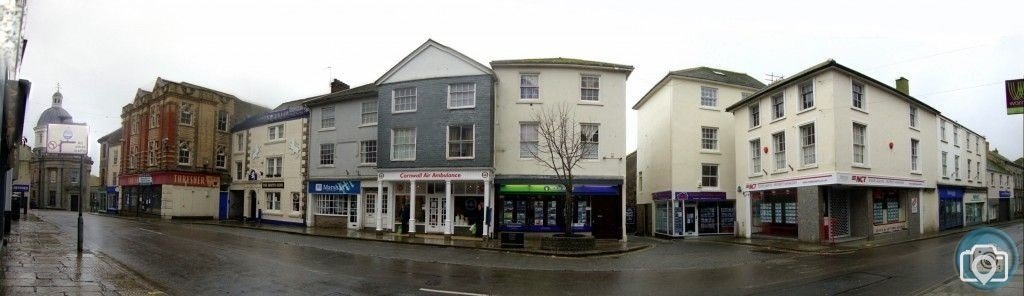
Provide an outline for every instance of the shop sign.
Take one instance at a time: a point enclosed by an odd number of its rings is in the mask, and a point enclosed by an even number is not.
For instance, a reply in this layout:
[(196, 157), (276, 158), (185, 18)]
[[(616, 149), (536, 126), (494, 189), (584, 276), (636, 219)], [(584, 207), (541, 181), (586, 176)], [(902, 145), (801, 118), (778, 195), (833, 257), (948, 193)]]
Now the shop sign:
[(169, 172), (157, 172), (155, 173), (138, 175), (136, 176), (123, 176), (119, 178), (119, 185), (124, 186), (137, 186), (160, 185), (173, 185), (197, 187), (219, 187), (220, 175), (209, 175), (189, 173)]
[(378, 178), (385, 180), (489, 180), (491, 177), (491, 171), (414, 171), (412, 172), (383, 172), (379, 173)]
[(964, 195), (964, 189), (959, 187), (949, 187), (942, 186), (938, 187), (939, 199), (962, 199)]
[(838, 173), (838, 184), (851, 185), (877, 186), (880, 187), (896, 187), (925, 188), (925, 180), (879, 176), (859, 174)]
[(897, 223), (893, 223), (881, 225), (873, 225), (873, 233), (878, 234), (892, 232), (899, 231), (907, 228), (907, 222), (901, 222)]
[(15, 192), (28, 192), (30, 189), (30, 185), (24, 184), (13, 184), (12, 187), (12, 191)]
[(359, 194), (361, 182), (359, 181), (309, 181), (307, 188), (309, 193), (330, 194)]
[(677, 200), (703, 201), (711, 201), (726, 200), (726, 192), (676, 192), (675, 196)]
[(80, 155), (88, 155), (88, 127), (84, 125), (54, 124), (48, 124), (45, 137), (46, 143), (45, 151), (48, 153)]
[(151, 185), (153, 182), (153, 180), (151, 176), (149, 175), (140, 175), (138, 178), (138, 185), (144, 185), (142, 186)]
[(263, 182), (262, 184), (262, 188), (269, 189), (277, 189), (284, 188), (285, 186), (284, 182)]
[(981, 195), (979, 194), (972, 194), (970, 199), (966, 202), (974, 203), (979, 202), (984, 202), (985, 198)]
[[(564, 186), (559, 184), (507, 184), (499, 186), (499, 193), (533, 193), (542, 194), (565, 193)], [(575, 185), (573, 188), (574, 195), (592, 195), (615, 196), (621, 195), (617, 186), (607, 185)]]
[(825, 175), (819, 175), (800, 177), (795, 178), (746, 184), (745, 189), (747, 191), (755, 191), (776, 189), (809, 186), (836, 184), (836, 174), (827, 174)]
[(1014, 114), (1024, 114), (1024, 79), (1019, 79), (1015, 80), (1009, 80), (1005, 81), (1007, 114), (1011, 115)]
[(670, 200), (672, 197), (672, 192), (670, 191), (660, 191), (662, 192), (658, 192), (652, 193), (652, 196), (653, 200)]
[(1008, 190), (1000, 190), (999, 193), (999, 198), (1011, 198), (1012, 196), (1011, 192)]
[(117, 193), (117, 187), (115, 186), (108, 186), (106, 189), (107, 193)]

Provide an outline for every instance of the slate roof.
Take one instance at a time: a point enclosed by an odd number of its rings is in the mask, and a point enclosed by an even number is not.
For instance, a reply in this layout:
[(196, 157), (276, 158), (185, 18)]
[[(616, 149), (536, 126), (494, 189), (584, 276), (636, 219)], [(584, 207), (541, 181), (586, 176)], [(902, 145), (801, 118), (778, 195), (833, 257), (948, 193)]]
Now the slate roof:
[(353, 88), (310, 98), (303, 102), (303, 105), (312, 106), (355, 99), (370, 97), (377, 97), (377, 87), (375, 83), (369, 83)]
[(712, 81), (728, 84), (742, 86), (750, 88), (759, 89), (764, 88), (766, 85), (754, 78), (744, 73), (730, 71), (726, 70), (707, 67), (699, 67), (686, 69), (669, 72), (669, 75), (688, 77), (693, 78)]
[(544, 58), (522, 59), (500, 60), (495, 60), (490, 63), (492, 67), (503, 65), (556, 65), (579, 66), (583, 66), (605, 68), (612, 70), (631, 72), (634, 70), (634, 66), (595, 61), (571, 58), (555, 57), (557, 58)]
[(882, 88), (887, 90), (898, 96), (913, 102), (936, 114), (941, 114), (940, 111), (921, 101), (907, 94), (905, 94), (891, 86), (859, 72), (839, 63), (832, 59), (826, 61), (813, 66), (780, 81), (778, 81), (750, 95), (746, 98), (725, 109), (730, 112), (742, 106), (755, 99), (759, 99), (765, 95), (776, 91), (806, 78), (811, 75), (823, 70), (830, 68), (835, 68), (871, 83), (874, 86)]
[(122, 128), (118, 128), (110, 133), (101, 137), (97, 140), (98, 143), (102, 143), (106, 142), (111, 143), (120, 143), (122, 136)]

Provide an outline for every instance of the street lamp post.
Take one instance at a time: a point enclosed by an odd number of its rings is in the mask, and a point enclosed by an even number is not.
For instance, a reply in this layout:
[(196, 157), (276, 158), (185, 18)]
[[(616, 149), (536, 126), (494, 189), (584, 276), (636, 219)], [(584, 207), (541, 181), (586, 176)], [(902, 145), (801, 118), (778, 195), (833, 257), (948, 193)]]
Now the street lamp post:
[(86, 181), (82, 177), (84, 170), (84, 166), (85, 156), (84, 154), (80, 156), (80, 169), (78, 172), (79, 175), (78, 178), (81, 186), (78, 203), (78, 209), (77, 232), (77, 249), (78, 253), (82, 253), (83, 249), (83, 228), (84, 224), (83, 217), (83, 202), (86, 191), (85, 188), (87, 188)]

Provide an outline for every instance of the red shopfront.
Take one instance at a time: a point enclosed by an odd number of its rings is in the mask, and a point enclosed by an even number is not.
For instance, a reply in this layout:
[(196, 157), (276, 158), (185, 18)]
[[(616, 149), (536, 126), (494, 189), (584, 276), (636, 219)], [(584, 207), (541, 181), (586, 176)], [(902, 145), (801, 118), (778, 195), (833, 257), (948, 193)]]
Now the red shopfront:
[(120, 175), (118, 181), (122, 191), (120, 203), (122, 207), (121, 213), (127, 215), (136, 215), (143, 214), (160, 215), (163, 207), (163, 197), (165, 193), (165, 185), (188, 187), (198, 187), (204, 189), (220, 188), (220, 175), (184, 172), (154, 172), (150, 173), (127, 175)]

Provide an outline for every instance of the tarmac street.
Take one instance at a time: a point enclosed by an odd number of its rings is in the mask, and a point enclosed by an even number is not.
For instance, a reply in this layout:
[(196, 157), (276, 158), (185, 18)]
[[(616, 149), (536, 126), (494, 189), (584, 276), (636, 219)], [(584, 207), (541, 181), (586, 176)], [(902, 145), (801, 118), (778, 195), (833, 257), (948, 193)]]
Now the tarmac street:
[[(835, 255), (797, 254), (755, 247), (696, 240), (648, 240), (655, 246), (638, 252), (595, 258), (561, 258), (499, 252), (305, 236), (266, 231), (159, 221), (143, 221), (86, 214), (86, 249), (114, 259), (172, 295), (208, 295), (231, 294), (254, 295), (438, 295), (449, 293), (500, 295), (679, 295), (687, 294), (742, 295), (810, 295), (833, 294), (870, 295), (901, 295), (922, 293), (941, 287), (957, 287), (954, 259), (955, 247), (962, 234), (941, 237)], [(35, 215), (60, 227), (62, 231), (73, 233), (76, 226), (75, 213), (59, 211), (35, 211)], [(1024, 225), (1018, 222), (1001, 227), (1021, 246)]]

